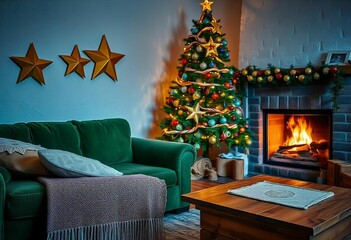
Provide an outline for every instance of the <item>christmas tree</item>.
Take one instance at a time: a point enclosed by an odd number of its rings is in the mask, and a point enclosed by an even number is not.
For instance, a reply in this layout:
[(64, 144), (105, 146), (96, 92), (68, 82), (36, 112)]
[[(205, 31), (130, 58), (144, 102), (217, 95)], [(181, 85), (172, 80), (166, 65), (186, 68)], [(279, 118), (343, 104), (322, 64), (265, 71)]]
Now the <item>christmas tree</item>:
[(193, 26), (191, 30), (191, 34), (184, 40), (185, 44), (184, 52), (179, 59), (178, 73), (178, 77), (172, 81), (164, 108), (167, 117), (161, 121), (162, 135), (159, 139), (170, 141), (191, 143), (197, 149), (202, 149), (207, 158), (209, 146), (215, 146), (220, 147), (220, 142), (225, 142), (229, 149), (235, 146), (246, 147), (251, 144), (252, 133), (249, 129), (247, 120), (241, 107), (245, 94), (245, 89), (244, 82), (239, 82), (240, 74), (234, 66), (227, 66), (226, 63), (230, 61), (230, 54), (227, 46), (228, 44), (225, 38), (225, 34), (221, 33), (221, 26), (219, 22), (212, 14), (211, 5), (214, 2), (205, 1), (199, 4), (202, 6), (202, 13), (199, 20), (193, 20)]

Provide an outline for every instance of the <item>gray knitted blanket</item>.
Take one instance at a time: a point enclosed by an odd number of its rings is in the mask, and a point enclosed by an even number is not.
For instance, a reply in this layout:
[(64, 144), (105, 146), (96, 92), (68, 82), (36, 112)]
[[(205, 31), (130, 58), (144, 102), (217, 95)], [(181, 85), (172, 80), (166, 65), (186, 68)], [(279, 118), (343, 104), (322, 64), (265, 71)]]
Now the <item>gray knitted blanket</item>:
[(48, 235), (47, 239), (58, 240), (114, 240), (121, 239), (126, 240), (145, 239), (163, 239), (164, 232), (163, 227), (163, 218), (166, 202), (166, 186), (164, 181), (154, 177), (143, 175), (126, 175), (115, 177), (94, 177), (72, 178), (48, 178), (42, 177), (38, 179), (46, 186), (48, 210), (47, 215), (47, 227)]

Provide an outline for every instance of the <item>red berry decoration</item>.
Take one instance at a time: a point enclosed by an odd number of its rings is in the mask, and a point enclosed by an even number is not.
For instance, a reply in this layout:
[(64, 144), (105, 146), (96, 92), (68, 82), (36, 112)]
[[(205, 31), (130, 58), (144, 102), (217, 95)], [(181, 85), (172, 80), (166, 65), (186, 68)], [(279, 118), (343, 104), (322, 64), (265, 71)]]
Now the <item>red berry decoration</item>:
[(211, 73), (209, 72), (204, 75), (204, 76), (206, 79), (210, 79), (211, 77)]
[(220, 96), (216, 93), (213, 93), (211, 96), (212, 100), (216, 101), (219, 97)]
[(180, 122), (176, 119), (174, 119), (171, 121), (171, 125), (174, 127), (178, 125), (179, 123)]

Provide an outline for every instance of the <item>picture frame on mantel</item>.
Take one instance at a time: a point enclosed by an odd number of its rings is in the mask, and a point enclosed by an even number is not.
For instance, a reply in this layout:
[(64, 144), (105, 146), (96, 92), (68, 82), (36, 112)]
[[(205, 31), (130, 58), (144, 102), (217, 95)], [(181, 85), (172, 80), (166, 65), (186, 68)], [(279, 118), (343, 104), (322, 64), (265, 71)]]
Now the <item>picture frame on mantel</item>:
[(351, 51), (335, 51), (331, 52), (328, 52), (326, 59), (325, 64), (330, 65), (344, 65), (348, 64), (348, 61), (350, 58)]

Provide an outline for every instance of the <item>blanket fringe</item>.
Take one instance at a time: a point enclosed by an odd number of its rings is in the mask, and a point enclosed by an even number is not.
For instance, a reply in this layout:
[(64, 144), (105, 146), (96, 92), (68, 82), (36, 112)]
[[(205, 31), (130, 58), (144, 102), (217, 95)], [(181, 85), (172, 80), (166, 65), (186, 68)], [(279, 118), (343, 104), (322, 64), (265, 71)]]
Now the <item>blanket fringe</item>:
[(48, 233), (47, 240), (160, 240), (164, 239), (163, 218), (159, 219), (150, 219), (129, 221), (119, 222), (97, 225), (81, 227), (66, 229), (59, 230), (52, 232)]

